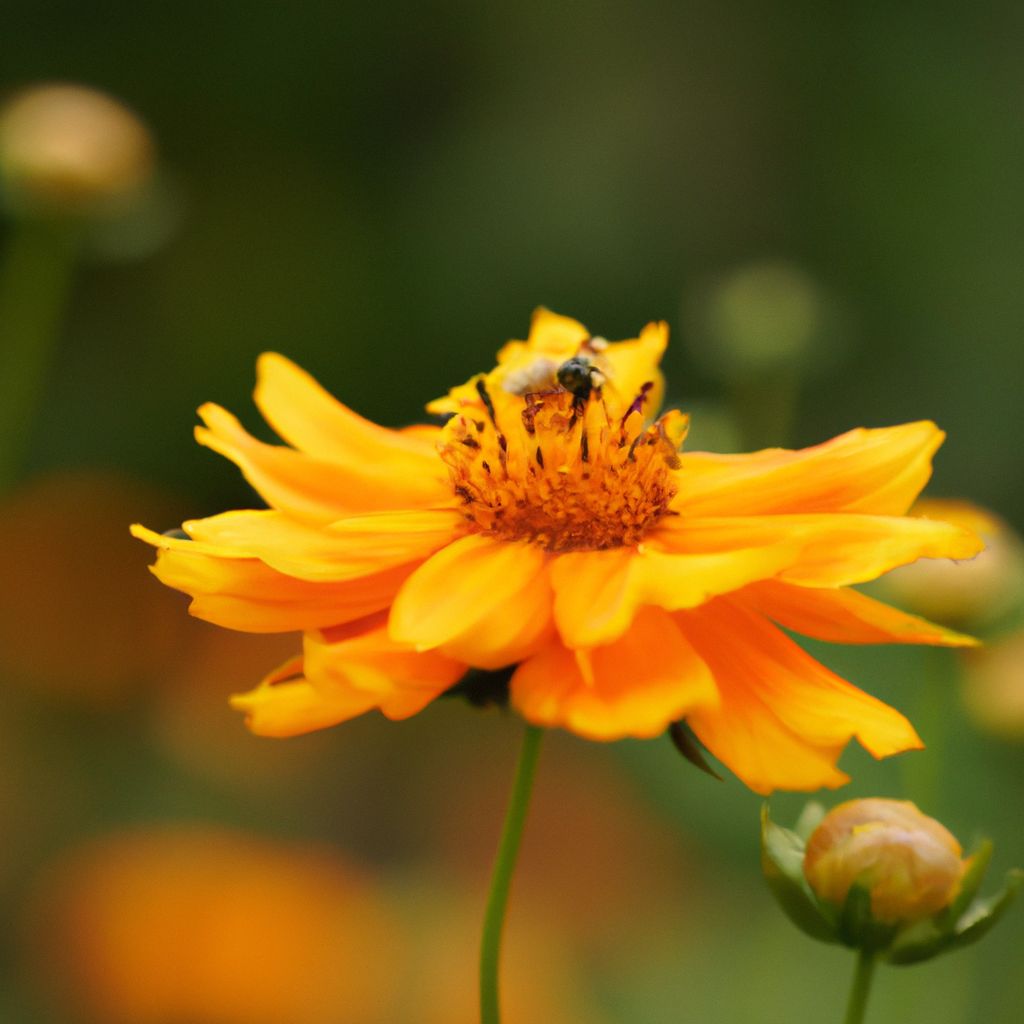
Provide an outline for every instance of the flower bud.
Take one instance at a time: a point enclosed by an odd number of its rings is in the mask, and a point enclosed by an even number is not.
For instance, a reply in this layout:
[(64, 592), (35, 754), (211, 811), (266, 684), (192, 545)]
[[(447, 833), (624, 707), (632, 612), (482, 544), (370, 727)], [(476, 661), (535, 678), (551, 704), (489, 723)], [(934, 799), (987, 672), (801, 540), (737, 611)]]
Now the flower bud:
[(88, 214), (121, 204), (139, 192), (152, 176), (154, 161), (153, 142), (143, 122), (122, 104), (103, 93), (77, 85), (52, 84), (33, 87), (15, 96), (0, 111), (0, 176), (9, 199), (18, 208), (34, 213), (63, 214)]
[(927, 499), (918, 502), (911, 511), (912, 515), (946, 521), (966, 528), (982, 537), (987, 547), (975, 557), (964, 562), (945, 559), (922, 559), (912, 564), (895, 569), (884, 578), (881, 585), (890, 600), (918, 614), (941, 623), (961, 627), (993, 618), (1006, 611), (1024, 592), (1024, 550), (1018, 537), (1006, 523), (989, 511), (962, 500)]
[(806, 880), (820, 900), (842, 908), (853, 885), (858, 884), (870, 893), (871, 916), (881, 924), (902, 924), (928, 917), (948, 906), (957, 895), (964, 868), (960, 843), (938, 822), (924, 815), (910, 802), (875, 798), (849, 801), (838, 806), (828, 813), (808, 841), (803, 867)]
[(717, 279), (695, 284), (684, 297), (683, 312), (691, 342), (691, 355), (706, 372), (723, 379), (733, 379), (738, 375), (785, 371), (798, 366), (803, 369), (829, 362), (835, 340), (831, 302), (816, 282), (797, 265), (779, 261), (762, 261), (742, 265)]
[(870, 952), (893, 964), (915, 964), (976, 942), (996, 924), (1012, 902), (1024, 878), (1024, 872), (1010, 870), (1000, 891), (986, 898), (978, 895), (993, 853), (992, 843), (983, 839), (969, 858), (961, 861), (961, 849), (955, 838), (938, 822), (925, 816), (912, 803), (883, 799), (865, 799), (846, 802), (826, 814), (818, 804), (808, 805), (793, 831), (772, 822), (766, 805), (762, 812), (761, 855), (764, 876), (780, 906), (793, 923), (812, 938)]

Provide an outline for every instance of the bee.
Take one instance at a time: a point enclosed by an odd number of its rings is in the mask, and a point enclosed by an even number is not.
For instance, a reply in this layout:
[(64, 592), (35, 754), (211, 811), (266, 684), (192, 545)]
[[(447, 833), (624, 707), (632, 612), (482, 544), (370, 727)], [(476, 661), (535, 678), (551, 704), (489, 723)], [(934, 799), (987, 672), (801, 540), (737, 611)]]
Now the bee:
[(586, 402), (594, 389), (599, 389), (605, 382), (605, 375), (587, 356), (577, 355), (565, 361), (557, 368), (555, 376), (558, 384), (581, 402)]
[(511, 394), (522, 396), (551, 389), (557, 381), (558, 364), (549, 358), (541, 356), (527, 365), (507, 373), (502, 381), (501, 388)]
[(542, 395), (560, 391), (569, 392), (580, 402), (586, 402), (594, 390), (598, 390), (608, 382), (609, 374), (600, 364), (600, 354), (607, 346), (605, 339), (596, 337), (585, 340), (575, 355), (559, 364), (544, 356), (538, 357), (535, 361), (508, 374), (502, 383), (503, 390), (513, 394), (525, 396)]

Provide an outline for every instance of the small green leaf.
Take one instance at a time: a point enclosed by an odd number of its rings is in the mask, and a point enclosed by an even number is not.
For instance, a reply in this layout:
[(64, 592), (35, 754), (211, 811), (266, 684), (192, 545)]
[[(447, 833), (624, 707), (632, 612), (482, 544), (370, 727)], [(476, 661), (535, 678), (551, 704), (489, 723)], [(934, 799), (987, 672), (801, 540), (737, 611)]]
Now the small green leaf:
[(773, 823), (770, 819), (767, 803), (762, 809), (761, 852), (762, 869), (769, 886), (781, 908), (795, 925), (812, 938), (833, 943), (838, 941), (835, 931), (823, 912), (823, 908), (809, 887), (803, 873), (804, 842), (796, 834)]

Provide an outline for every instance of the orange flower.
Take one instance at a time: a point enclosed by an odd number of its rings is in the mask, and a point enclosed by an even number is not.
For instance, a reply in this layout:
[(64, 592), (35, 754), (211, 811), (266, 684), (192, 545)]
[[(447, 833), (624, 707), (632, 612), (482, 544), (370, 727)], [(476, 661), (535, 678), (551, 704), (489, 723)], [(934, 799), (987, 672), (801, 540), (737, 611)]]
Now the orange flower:
[(259, 735), (287, 736), (335, 724), (376, 707), (395, 720), (416, 713), (472, 668), (512, 667), (511, 702), (527, 720), (595, 739), (654, 736), (683, 717), (711, 751), (757, 792), (838, 786), (847, 780), (835, 761), (854, 735), (877, 758), (921, 745), (906, 718), (827, 671), (777, 628), (846, 643), (901, 642), (964, 645), (971, 639), (891, 608), (849, 588), (921, 557), (971, 558), (981, 543), (965, 528), (904, 514), (926, 482), (943, 434), (929, 421), (849, 433), (802, 451), (768, 450), (746, 455), (680, 454), (688, 420), (674, 411), (651, 423), (644, 417), (662, 389), (658, 365), (668, 337), (665, 324), (650, 324), (638, 338), (609, 345), (574, 321), (540, 309), (526, 342), (511, 342), (499, 352), (498, 365), (427, 406), (447, 422), (392, 431), (370, 423), (335, 401), (310, 377), (278, 354), (263, 355), (254, 400), (289, 448), (261, 443), (220, 406), (204, 405), (196, 439), (234, 461), (271, 508), (232, 512), (183, 524), (187, 540), (135, 528), (136, 535), (161, 549), (154, 570), (160, 580), (193, 596), (192, 613), (232, 629), (304, 632), (304, 652), (235, 702)]

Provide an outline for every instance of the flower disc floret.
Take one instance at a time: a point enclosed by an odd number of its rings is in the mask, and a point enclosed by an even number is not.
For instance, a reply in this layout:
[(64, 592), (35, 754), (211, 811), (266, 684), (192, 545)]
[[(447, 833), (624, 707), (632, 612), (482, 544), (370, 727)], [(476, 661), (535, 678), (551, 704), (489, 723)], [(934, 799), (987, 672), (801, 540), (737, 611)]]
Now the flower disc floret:
[(598, 388), (583, 397), (558, 387), (520, 395), (500, 389), (491, 394), (483, 377), (477, 381), (478, 402), (469, 402), (447, 422), (438, 451), (449, 470), (452, 488), (474, 530), (500, 539), (529, 541), (553, 552), (596, 550), (637, 544), (660, 518), (667, 514), (676, 490), (671, 471), (679, 466), (678, 449), (685, 433), (686, 418), (670, 413), (651, 426), (644, 426), (643, 411), (645, 388), (623, 416), (614, 418)]

